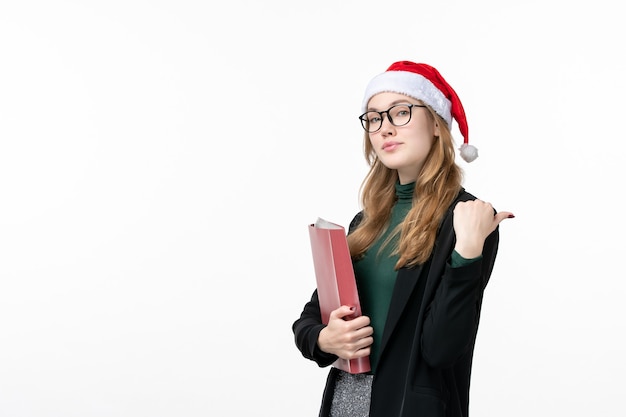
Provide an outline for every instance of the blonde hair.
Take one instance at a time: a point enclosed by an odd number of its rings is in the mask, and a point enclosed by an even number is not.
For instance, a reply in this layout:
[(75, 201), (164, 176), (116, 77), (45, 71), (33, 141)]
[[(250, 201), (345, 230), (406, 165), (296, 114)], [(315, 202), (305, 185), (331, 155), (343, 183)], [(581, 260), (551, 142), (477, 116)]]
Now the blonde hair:
[[(428, 106), (431, 123), (438, 123), (440, 135), (434, 139), (433, 144), (416, 181), (412, 207), (401, 224), (393, 231), (392, 236), (400, 235), (396, 246), (392, 252), (400, 256), (394, 268), (409, 267), (424, 263), (430, 258), (434, 245), (439, 224), (445, 213), (456, 197), (461, 188), (463, 173), (461, 169), (455, 162), (455, 153), (453, 140), (450, 130), (445, 121)], [(364, 135), (364, 154), (370, 168), (361, 186), (361, 203), (363, 210), (363, 218), (358, 227), (347, 236), (352, 259), (360, 258), (384, 232), (389, 222), (392, 208), (395, 202), (395, 184), (398, 180), (397, 171), (385, 167), (378, 158), (370, 142), (368, 134)]]

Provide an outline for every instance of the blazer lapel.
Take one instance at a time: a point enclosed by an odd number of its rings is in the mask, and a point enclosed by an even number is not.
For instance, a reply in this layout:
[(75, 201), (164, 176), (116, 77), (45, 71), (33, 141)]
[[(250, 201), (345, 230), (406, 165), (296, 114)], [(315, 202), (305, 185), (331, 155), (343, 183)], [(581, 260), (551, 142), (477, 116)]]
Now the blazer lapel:
[(422, 310), (425, 310), (432, 299), (441, 279), (448, 261), (449, 254), (448, 250), (437, 250), (437, 248), (452, 248), (454, 245), (454, 241), (455, 237), (453, 229), (453, 215), (447, 215), (442, 224), (435, 245), (435, 249), (430, 263), (432, 265), (428, 274), (424, 278), (426, 281), (426, 286), (424, 292), (423, 302), (427, 304), (422, 305)]
[(414, 289), (420, 278), (423, 268), (422, 264), (410, 269), (403, 268), (398, 271), (397, 277), (392, 297), (392, 301), (390, 305), (381, 343), (381, 352), (384, 351), (386, 345), (395, 327), (402, 315), (402, 313), (409, 300)]

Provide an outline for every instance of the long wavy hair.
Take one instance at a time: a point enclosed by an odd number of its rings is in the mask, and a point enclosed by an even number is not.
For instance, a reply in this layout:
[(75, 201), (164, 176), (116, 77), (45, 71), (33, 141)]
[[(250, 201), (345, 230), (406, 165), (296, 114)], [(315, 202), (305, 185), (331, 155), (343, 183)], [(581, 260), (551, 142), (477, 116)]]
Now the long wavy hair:
[[(400, 256), (394, 269), (422, 264), (429, 259), (432, 253), (439, 225), (446, 211), (452, 203), (460, 190), (464, 172), (455, 162), (455, 152), (453, 140), (449, 127), (443, 119), (427, 106), (430, 122), (438, 124), (440, 136), (434, 138), (433, 144), (416, 181), (412, 207), (401, 224), (394, 231), (390, 239), (386, 240), (385, 244), (391, 242), (399, 233), (399, 238), (392, 252)], [(360, 187), (360, 198), (363, 211), (362, 221), (356, 229), (347, 236), (352, 258), (359, 259), (386, 229), (390, 220), (392, 208), (396, 200), (395, 184), (398, 180), (397, 170), (387, 168), (378, 158), (369, 139), (369, 135), (365, 132), (364, 141), (364, 154), (370, 168)]]

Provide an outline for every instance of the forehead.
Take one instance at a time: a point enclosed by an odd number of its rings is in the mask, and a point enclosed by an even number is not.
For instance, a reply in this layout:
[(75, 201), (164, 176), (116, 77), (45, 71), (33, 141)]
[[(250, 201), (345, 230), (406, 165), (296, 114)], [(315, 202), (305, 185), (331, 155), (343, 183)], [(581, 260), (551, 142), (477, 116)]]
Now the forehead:
[(367, 106), (368, 110), (385, 110), (391, 106), (401, 103), (407, 103), (418, 104), (420, 100), (417, 100), (407, 95), (399, 93), (391, 92), (383, 92), (375, 95), (370, 99)]

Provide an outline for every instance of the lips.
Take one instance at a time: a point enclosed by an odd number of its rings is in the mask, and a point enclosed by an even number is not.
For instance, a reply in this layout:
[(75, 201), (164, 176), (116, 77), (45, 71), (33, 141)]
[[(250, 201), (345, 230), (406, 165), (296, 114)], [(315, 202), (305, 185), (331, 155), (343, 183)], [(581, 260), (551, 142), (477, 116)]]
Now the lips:
[(384, 143), (383, 142), (382, 149), (385, 151), (391, 151), (397, 148), (397, 147), (402, 143), (393, 141), (389, 141)]

